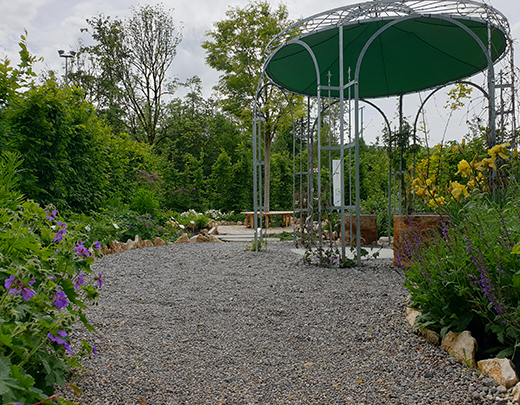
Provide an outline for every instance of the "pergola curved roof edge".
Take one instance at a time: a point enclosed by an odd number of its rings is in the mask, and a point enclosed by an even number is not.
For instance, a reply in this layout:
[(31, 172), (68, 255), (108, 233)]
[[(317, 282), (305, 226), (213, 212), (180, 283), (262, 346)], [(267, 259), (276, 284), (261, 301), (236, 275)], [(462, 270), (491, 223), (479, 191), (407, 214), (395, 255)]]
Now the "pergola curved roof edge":
[[(338, 87), (340, 79), (339, 32), (343, 32), (343, 68), (344, 82), (352, 79), (361, 51), (376, 32), (381, 32), (365, 51), (359, 75), (359, 98), (375, 98), (416, 92), (470, 77), (488, 67), (488, 57), (481, 44), (489, 45), (491, 61), (495, 62), (505, 55), (509, 45), (509, 25), (506, 18), (494, 8), (474, 1), (434, 0), (377, 0), (334, 9), (297, 22), (280, 33), (271, 43), (267, 50), (269, 54), (265, 66), (265, 72), (272, 81), (293, 93), (314, 96), (319, 92), (315, 61), (318, 65), (320, 86)], [(329, 90), (327, 96), (338, 97), (339, 91)]]

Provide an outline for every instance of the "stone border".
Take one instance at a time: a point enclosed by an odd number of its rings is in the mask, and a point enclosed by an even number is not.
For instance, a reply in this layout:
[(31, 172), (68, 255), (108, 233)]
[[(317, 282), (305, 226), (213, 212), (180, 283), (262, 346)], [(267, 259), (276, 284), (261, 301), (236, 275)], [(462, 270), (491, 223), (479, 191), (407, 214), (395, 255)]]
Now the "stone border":
[[(520, 403), (520, 383), (514, 365), (510, 359), (505, 358), (501, 359), (495, 358), (475, 362), (475, 355), (478, 349), (478, 344), (475, 338), (473, 338), (470, 331), (465, 331), (458, 333), (448, 332), (442, 341), (440, 336), (437, 332), (424, 328), (419, 329), (415, 325), (416, 319), (423, 314), (410, 306), (406, 310), (406, 318), (415, 332), (420, 334), (429, 342), (437, 346), (441, 345), (456, 361), (470, 368), (478, 368), (482, 373), (481, 379), (486, 387), (496, 387), (496, 393), (506, 395), (505, 399)], [(484, 379), (484, 375), (489, 376)]]

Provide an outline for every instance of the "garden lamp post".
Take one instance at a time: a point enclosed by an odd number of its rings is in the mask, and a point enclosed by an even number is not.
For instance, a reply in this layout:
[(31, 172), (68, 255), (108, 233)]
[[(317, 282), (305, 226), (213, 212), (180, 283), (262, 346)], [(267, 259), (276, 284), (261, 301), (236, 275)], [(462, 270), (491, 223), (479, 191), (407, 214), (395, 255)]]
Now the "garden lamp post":
[(69, 58), (73, 58), (76, 54), (76, 52), (75, 51), (71, 51), (67, 53), (63, 50), (58, 50), (59, 56), (65, 58), (65, 81), (67, 85), (68, 83), (68, 60)]

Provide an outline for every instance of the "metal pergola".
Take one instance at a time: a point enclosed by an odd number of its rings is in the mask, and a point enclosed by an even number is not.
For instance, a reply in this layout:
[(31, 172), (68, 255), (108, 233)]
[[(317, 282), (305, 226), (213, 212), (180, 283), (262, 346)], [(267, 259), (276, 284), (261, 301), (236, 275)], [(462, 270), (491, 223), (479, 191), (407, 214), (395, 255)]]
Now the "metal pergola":
[[(279, 33), (270, 43), (266, 50), (266, 59), (257, 92), (267, 83), (291, 93), (308, 97), (308, 117), (302, 125), (294, 125), (294, 144), (306, 148), (307, 161), (295, 162), (294, 213), (301, 223), (310, 221), (316, 229), (319, 247), (322, 248), (322, 210), (335, 211), (341, 216), (341, 257), (345, 258), (345, 215), (355, 216), (356, 224), (355, 242), (358, 264), (360, 264), (360, 215), (359, 142), (362, 129), (360, 103), (365, 102), (370, 106), (377, 107), (371, 100), (383, 97), (398, 96), (429, 90), (433, 93), (447, 85), (462, 81), (481, 72), (487, 72), (487, 88), (483, 89), (489, 105), (489, 122), (488, 145), (496, 144), (496, 89), (511, 90), (514, 111), (514, 75), (505, 79), (500, 75), (501, 84), (495, 84), (495, 64), (513, 52), (509, 24), (505, 16), (489, 5), (471, 0), (376, 0), (341, 7), (300, 20)], [(262, 143), (264, 118), (257, 93), (253, 116), (255, 245), (266, 235), (261, 221), (266, 208), (262, 197), (264, 156)], [(322, 182), (322, 159), (328, 159), (330, 168), (332, 154), (339, 155), (339, 169), (341, 180), (340, 202), (322, 201), (324, 193)], [(335, 103), (339, 120), (333, 144), (329, 133), (323, 134), (323, 118)], [(392, 179), (402, 174), (407, 168), (400, 167), (389, 172), (389, 217), (393, 208), (392, 197)], [(354, 171), (346, 178), (345, 173), (346, 158), (354, 158)], [(346, 191), (349, 187), (355, 189), (354, 200), (345, 201)], [(308, 198), (297, 198), (295, 193), (304, 191)], [(503, 109), (498, 111), (503, 119), (507, 112)], [(513, 115), (513, 133), (517, 132)]]

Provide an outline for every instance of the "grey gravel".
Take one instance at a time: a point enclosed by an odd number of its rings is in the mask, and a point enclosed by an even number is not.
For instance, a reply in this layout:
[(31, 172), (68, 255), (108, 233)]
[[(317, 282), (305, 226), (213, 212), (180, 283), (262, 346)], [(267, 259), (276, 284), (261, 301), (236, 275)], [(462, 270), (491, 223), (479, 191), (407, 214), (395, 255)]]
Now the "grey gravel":
[(104, 257), (95, 261), (94, 272), (103, 271), (104, 283), (98, 305), (88, 310), (88, 317), (99, 333), (91, 334), (78, 327), (72, 334), (73, 343), (83, 338), (95, 343), (99, 355), (83, 362), (84, 369), (74, 376), (74, 381), (84, 392), (79, 404), (356, 404), (494, 404), (496, 399), (486, 399), (484, 384), (475, 372), (453, 362), (443, 349), (432, 345), (412, 332), (404, 316), (406, 293), (401, 276), (388, 260), (372, 260), (355, 269), (325, 268), (304, 264), (299, 255), (291, 252), (292, 242), (271, 242), (263, 252), (246, 251), (246, 243), (187, 244), (138, 249)]

